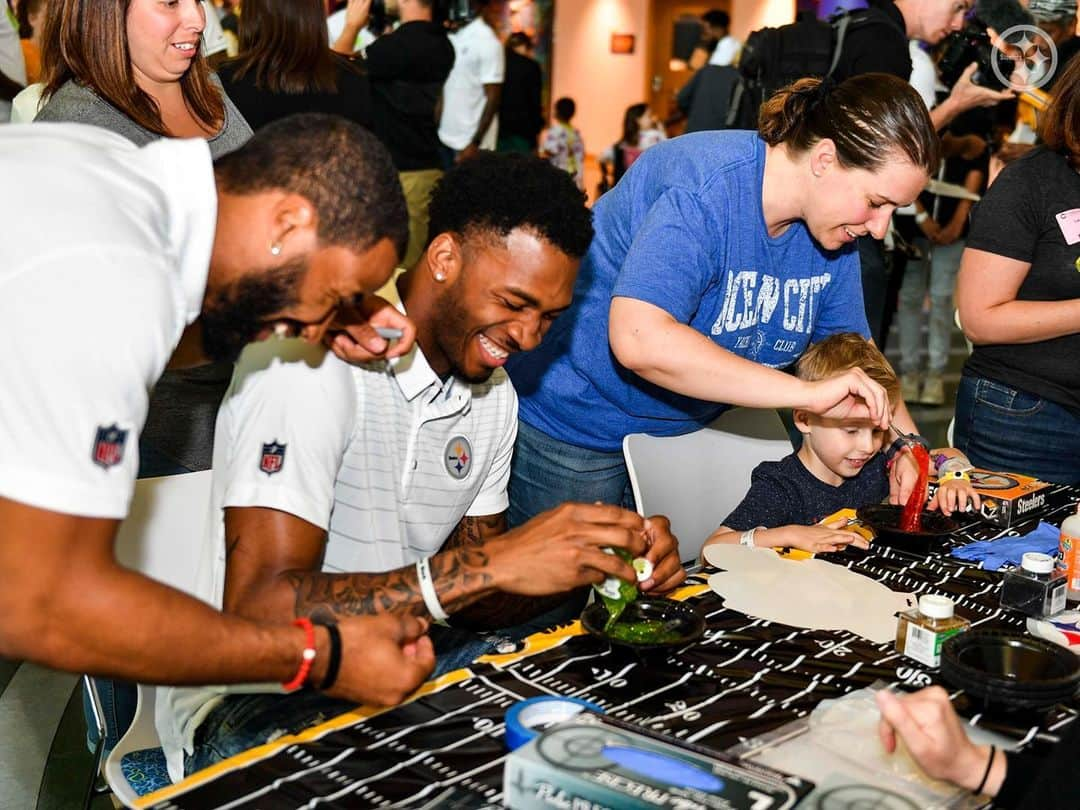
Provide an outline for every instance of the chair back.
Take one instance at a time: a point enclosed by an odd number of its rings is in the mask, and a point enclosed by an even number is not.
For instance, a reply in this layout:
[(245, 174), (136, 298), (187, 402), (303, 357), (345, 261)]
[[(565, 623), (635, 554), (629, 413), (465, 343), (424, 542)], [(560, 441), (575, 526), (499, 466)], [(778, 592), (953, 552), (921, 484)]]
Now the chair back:
[[(119, 529), (115, 546), (118, 561), (126, 567), (137, 570), (154, 579), (188, 593), (194, 592), (199, 562), (199, 552), (210, 507), (212, 472), (208, 470), (165, 477), (137, 480), (129, 515)], [(108, 756), (104, 768), (105, 780), (116, 797), (127, 806), (132, 806), (147, 788), (135, 789), (125, 777), (121, 763), (126, 755), (151, 749), (159, 749), (161, 744), (155, 726), (156, 687), (139, 683), (137, 708), (131, 726)], [(160, 766), (164, 772), (164, 757), (160, 756)], [(160, 777), (167, 781), (167, 772)]]
[(623, 442), (624, 455), (639, 513), (643, 515), (664, 514), (671, 522), (672, 530), (679, 541), (681, 559), (685, 562), (697, 562), (703, 543), (741, 501), (749, 489), (752, 471), (762, 461), (777, 461), (793, 451), (786, 429), (775, 411), (738, 408), (727, 411), (707, 427), (691, 433), (672, 437), (658, 437), (640, 433), (627, 435)]

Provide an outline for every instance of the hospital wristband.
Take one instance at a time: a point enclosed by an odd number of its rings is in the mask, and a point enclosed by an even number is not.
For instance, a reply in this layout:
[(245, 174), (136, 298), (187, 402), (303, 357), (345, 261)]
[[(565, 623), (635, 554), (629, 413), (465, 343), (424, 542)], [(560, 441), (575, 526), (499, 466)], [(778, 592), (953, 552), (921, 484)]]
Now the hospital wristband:
[(293, 692), (301, 688), (305, 683), (310, 673), (317, 652), (314, 628), (310, 618), (300, 618), (293, 621), (293, 625), (301, 628), (305, 634), (305, 646), (302, 652), (302, 658), (300, 666), (293, 679), (282, 684), (282, 688), (287, 692)]
[(741, 545), (748, 547), (756, 547), (755, 538), (755, 533), (760, 530), (764, 530), (767, 528), (763, 526), (757, 526), (741, 533), (739, 541)]
[(440, 602), (431, 573), (429, 559), (425, 557), (419, 560), (416, 564), (417, 574), (422, 598), (429, 613), (436, 622), (446, 622), (449, 617)]

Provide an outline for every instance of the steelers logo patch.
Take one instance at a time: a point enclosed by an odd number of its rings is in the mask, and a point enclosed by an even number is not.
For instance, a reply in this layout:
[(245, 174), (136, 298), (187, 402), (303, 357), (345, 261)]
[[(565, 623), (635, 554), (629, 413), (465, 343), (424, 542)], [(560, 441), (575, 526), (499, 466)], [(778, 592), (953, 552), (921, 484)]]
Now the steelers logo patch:
[(444, 460), (445, 468), (453, 479), (462, 480), (468, 476), (472, 467), (472, 449), (469, 441), (466, 437), (458, 435), (450, 439), (444, 451)]

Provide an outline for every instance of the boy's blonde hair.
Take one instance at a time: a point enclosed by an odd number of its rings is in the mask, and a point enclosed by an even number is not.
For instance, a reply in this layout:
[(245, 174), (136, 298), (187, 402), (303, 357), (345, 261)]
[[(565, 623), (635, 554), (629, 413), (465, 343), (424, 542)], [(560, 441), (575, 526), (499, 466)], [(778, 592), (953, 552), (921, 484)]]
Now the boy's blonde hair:
[(797, 363), (796, 371), (799, 378), (806, 381), (815, 381), (828, 378), (853, 368), (859, 368), (886, 390), (891, 405), (895, 406), (900, 400), (900, 386), (896, 373), (888, 361), (877, 347), (857, 333), (846, 332), (834, 334), (810, 346)]

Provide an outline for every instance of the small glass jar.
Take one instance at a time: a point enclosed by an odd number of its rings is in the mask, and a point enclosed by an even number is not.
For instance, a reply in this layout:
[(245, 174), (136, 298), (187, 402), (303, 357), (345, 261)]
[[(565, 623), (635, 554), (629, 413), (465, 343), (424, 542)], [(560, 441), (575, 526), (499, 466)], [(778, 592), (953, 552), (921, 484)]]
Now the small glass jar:
[(1056, 570), (1056, 559), (1043, 553), (1029, 552), (1022, 555), (1021, 567), (1005, 574), (1001, 591), (1000, 603), (1002, 607), (1018, 611), (1028, 616), (1039, 618), (1053, 616), (1065, 609), (1068, 577), (1064, 571)]
[(950, 637), (969, 629), (970, 621), (954, 615), (954, 602), (947, 597), (936, 595), (924, 595), (919, 598), (918, 607), (900, 614), (896, 640), (897, 651), (927, 666), (936, 668), (940, 666), (942, 644)]

